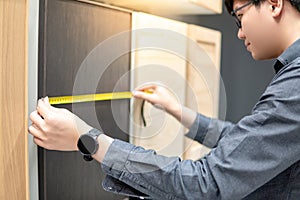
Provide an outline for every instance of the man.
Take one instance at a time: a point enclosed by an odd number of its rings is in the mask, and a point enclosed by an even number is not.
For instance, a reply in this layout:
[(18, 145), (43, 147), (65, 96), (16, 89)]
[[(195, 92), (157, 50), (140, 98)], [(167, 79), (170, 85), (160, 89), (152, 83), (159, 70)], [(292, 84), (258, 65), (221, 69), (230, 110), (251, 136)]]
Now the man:
[[(269, 199), (300, 199), (300, 73), (300, 0), (255, 0), (251, 1), (237, 0), (225, 0), (227, 9), (235, 17), (239, 28), (238, 35), (239, 39), (243, 40), (248, 51), (250, 51), (254, 59), (260, 60), (277, 58), (274, 65), (276, 74), (249, 116), (245, 117), (235, 124), (205, 117), (179, 105), (169, 96), (165, 96), (166, 92), (164, 88), (154, 85), (141, 88), (134, 93), (134, 97), (145, 99), (150, 102), (164, 107), (166, 111), (175, 117), (191, 130), (187, 135), (204, 144), (213, 148), (208, 155), (196, 162), (188, 160), (182, 161), (178, 158), (169, 158), (158, 155), (153, 151), (144, 149), (122, 141), (113, 139), (92, 128), (67, 110), (55, 108), (50, 105), (47, 98), (38, 101), (37, 110), (30, 115), (33, 124), (29, 127), (29, 131), (34, 137), (35, 143), (48, 149), (63, 150), (79, 150), (85, 154), (85, 159), (89, 160), (93, 158), (100, 162), (107, 175), (103, 185), (106, 190), (126, 194), (149, 197), (155, 199)], [(85, 140), (94, 139), (99, 142), (99, 148), (89, 148), (94, 145), (85, 145)], [(145, 90), (153, 90), (152, 94), (141, 92)]]

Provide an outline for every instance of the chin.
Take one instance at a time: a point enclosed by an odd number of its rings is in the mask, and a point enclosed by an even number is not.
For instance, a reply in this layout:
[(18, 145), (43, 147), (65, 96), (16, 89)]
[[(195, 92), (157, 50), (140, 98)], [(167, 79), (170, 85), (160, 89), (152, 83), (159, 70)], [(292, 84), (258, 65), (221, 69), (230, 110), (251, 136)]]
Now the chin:
[(263, 58), (262, 58), (256, 54), (252, 52), (251, 51), (252, 58), (255, 60), (263, 60)]
[(255, 53), (256, 52), (251, 52), (251, 54), (254, 60), (267, 60), (271, 59), (276, 58), (276, 57), (268, 55)]

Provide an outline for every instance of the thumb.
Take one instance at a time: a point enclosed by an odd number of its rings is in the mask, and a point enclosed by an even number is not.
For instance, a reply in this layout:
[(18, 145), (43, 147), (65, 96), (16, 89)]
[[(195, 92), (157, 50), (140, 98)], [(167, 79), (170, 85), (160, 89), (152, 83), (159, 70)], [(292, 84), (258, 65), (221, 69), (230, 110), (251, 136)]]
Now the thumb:
[(48, 114), (50, 110), (52, 106), (51, 106), (49, 102), (49, 98), (47, 97), (43, 98), (38, 100), (37, 109), (38, 113), (44, 118), (47, 116), (47, 112)]
[(133, 97), (140, 99), (141, 99), (151, 102), (153, 101), (153, 93), (150, 93), (138, 91), (135, 91), (132, 93)]
[(45, 104), (47, 107), (51, 107), (51, 104), (50, 104), (48, 96), (46, 96), (43, 100)]
[(146, 96), (144, 92), (140, 91), (133, 91), (132, 93), (133, 97), (141, 99), (145, 99), (145, 95)]

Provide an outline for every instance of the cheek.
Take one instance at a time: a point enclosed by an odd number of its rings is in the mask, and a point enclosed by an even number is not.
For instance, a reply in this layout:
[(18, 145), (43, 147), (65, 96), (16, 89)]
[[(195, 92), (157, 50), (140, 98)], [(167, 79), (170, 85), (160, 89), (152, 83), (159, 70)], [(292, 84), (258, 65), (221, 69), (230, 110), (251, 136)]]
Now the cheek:
[(243, 30), (246, 36), (247, 43), (248, 42), (250, 42), (250, 51), (252, 54), (253, 58), (257, 60), (268, 59), (270, 58), (276, 41), (272, 41), (277, 37), (270, 37), (270, 27), (266, 26), (266, 23), (263, 22), (263, 20), (259, 21), (256, 21), (257, 19), (251, 21), (246, 25), (245, 26)]
[(248, 15), (244, 19), (244, 23), (243, 30), (245, 34), (247, 41), (251, 44), (250, 48), (253, 58), (260, 60), (269, 59), (277, 57), (278, 42), (279, 31), (275, 31), (278, 28), (272, 17), (268, 15), (267, 8), (262, 6), (259, 11), (254, 9), (249, 11)]
[(270, 41), (269, 37), (258, 37), (254, 36), (250, 42), (251, 43), (250, 50), (254, 59), (258, 60), (262, 60), (269, 59), (273, 57), (273, 53), (274, 51), (275, 45), (273, 45), (272, 41)]
[(269, 41), (265, 40), (261, 40), (261, 38), (260, 38), (255, 41), (256, 42), (251, 43), (251, 49), (250, 49), (252, 56), (255, 60), (264, 60), (271, 59), (277, 57), (276, 50), (277, 49), (276, 44), (273, 43)]

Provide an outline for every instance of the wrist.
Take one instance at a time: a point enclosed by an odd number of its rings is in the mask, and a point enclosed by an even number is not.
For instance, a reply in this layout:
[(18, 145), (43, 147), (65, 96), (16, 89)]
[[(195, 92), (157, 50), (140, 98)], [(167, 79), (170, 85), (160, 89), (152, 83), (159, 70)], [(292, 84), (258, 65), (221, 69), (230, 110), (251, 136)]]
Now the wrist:
[(85, 122), (75, 115), (74, 116), (74, 122), (76, 126), (77, 131), (79, 135), (79, 137), (84, 134), (86, 134), (93, 129), (93, 127), (89, 125)]
[(166, 111), (170, 114), (174, 116), (176, 118), (181, 118), (182, 112), (182, 106), (180, 104), (176, 103), (175, 105), (173, 104), (168, 108), (166, 108)]
[(99, 146), (98, 150), (92, 157), (99, 162), (102, 162), (110, 146), (114, 140), (114, 139), (104, 134), (102, 134), (98, 136), (97, 140), (99, 144)]

